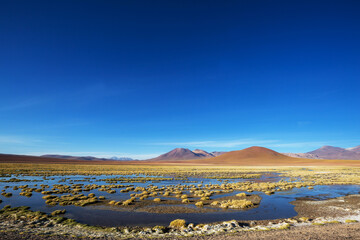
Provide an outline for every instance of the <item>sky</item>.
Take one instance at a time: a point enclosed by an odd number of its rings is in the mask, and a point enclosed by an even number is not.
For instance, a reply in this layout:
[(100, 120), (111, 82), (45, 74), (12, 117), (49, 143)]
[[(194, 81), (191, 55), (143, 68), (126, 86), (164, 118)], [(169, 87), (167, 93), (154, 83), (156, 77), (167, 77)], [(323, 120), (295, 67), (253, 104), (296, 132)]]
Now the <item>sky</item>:
[(88, 155), (101, 157), (122, 156), (144, 159), (156, 156), (177, 147), (198, 148), (208, 151), (231, 151), (253, 146), (264, 146), (280, 152), (308, 152), (324, 145), (347, 147), (360, 146), (360, 1), (309, 1), (305, 0), (249, 1), (176, 1), (148, 1), (128, 0), (118, 1), (66, 0), (56, 1), (0, 0), (0, 153), (38, 155), (47, 154)]

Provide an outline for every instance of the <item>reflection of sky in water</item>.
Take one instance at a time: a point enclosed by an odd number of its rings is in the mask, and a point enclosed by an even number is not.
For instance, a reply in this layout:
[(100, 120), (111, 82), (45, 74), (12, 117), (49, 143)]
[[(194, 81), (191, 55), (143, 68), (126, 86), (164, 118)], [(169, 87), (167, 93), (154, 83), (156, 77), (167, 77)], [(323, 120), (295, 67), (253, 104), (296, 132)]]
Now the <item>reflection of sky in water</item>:
[[(183, 218), (190, 222), (197, 223), (201, 223), (230, 220), (234, 219), (239, 220), (257, 220), (283, 218), (293, 217), (297, 214), (290, 202), (300, 197), (307, 197), (319, 200), (360, 193), (360, 185), (341, 185), (315, 186), (313, 190), (305, 188), (297, 188), (287, 191), (281, 191), (269, 196), (261, 192), (254, 192), (250, 194), (258, 194), (263, 198), (259, 207), (248, 210), (222, 210), (218, 212), (208, 213), (166, 214), (160, 214), (129, 211), (118, 208), (115, 212), (110, 206), (102, 205), (90, 205), (85, 207), (69, 206), (48, 206), (46, 205), (41, 193), (33, 192), (33, 196), (29, 198), (19, 195), (21, 189), (13, 190), (12, 186), (28, 185), (33, 188), (36, 183), (40, 188), (40, 184), (50, 185), (50, 187), (54, 184), (91, 184), (106, 185), (105, 179), (119, 177), (124, 177), (119, 175), (84, 176), (77, 175), (73, 176), (60, 176), (48, 177), (45, 181), (43, 177), (23, 176), (18, 176), (15, 178), (33, 180), (42, 180), (38, 182), (22, 182), (12, 183), (0, 182), (0, 188), (2, 189), (6, 186), (10, 186), (5, 192), (12, 192), (13, 196), (9, 198), (1, 196), (2, 201), (0, 208), (6, 205), (17, 206), (30, 206), (32, 210), (37, 210), (49, 213), (57, 209), (67, 209), (65, 217), (72, 218), (80, 222), (95, 225), (113, 226), (126, 225), (166, 225), (175, 218)], [(146, 187), (150, 184), (161, 187), (167, 185), (175, 185), (179, 184), (186, 185), (199, 184), (202, 180), (204, 184), (220, 184), (225, 180), (219, 181), (215, 179), (197, 178), (190, 178), (187, 180), (195, 182), (187, 183), (181, 180), (139, 183), (117, 183), (129, 186), (135, 186)], [(122, 200), (129, 199), (131, 193), (119, 193), (120, 189), (115, 189), (117, 193), (111, 194), (96, 189), (89, 192), (80, 192), (86, 195), (92, 192), (99, 196), (104, 196), (108, 199), (113, 200)], [(277, 182), (282, 178), (278, 174), (273, 174), (265, 175), (258, 179), (229, 179), (229, 182), (249, 181), (260, 182), (266, 181), (273, 182)], [(218, 195), (211, 197), (214, 199), (221, 197), (234, 195), (240, 191), (235, 191)], [(64, 182), (58, 182), (66, 177), (69, 178)], [(0, 180), (10, 179), (11, 177), (4, 177)], [(165, 197), (159, 195), (159, 197), (165, 199)], [(85, 181), (75, 181), (85, 179)], [(189, 207), (194, 207), (192, 203)]]

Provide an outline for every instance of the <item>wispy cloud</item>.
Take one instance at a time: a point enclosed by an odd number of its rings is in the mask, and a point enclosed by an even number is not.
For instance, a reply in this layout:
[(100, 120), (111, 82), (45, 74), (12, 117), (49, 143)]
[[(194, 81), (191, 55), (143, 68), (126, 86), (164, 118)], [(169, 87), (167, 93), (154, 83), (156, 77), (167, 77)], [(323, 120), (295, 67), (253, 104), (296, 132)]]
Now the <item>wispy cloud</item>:
[(230, 148), (247, 145), (251, 145), (266, 144), (278, 142), (278, 140), (265, 140), (245, 139), (239, 139), (241, 140), (220, 141), (198, 141), (178, 142), (167, 142), (153, 143), (152, 145), (176, 146), (200, 147)]
[(24, 136), (20, 136), (4, 135), (0, 135), (0, 144), (20, 144), (24, 145), (38, 143), (43, 141), (37, 138), (35, 138)]
[(207, 147), (212, 148), (229, 148), (244, 147), (258, 145), (265, 147), (272, 148), (306, 148), (319, 147), (325, 145), (334, 144), (334, 143), (323, 141), (296, 142), (284, 142), (280, 140), (272, 140), (250, 139), (237, 139), (239, 140), (219, 141), (198, 141), (176, 142), (168, 142), (152, 143), (152, 145), (158, 145), (178, 147), (185, 147), (194, 148), (198, 147), (207, 148)]
[(325, 145), (330, 144), (327, 142), (294, 142), (290, 143), (278, 143), (266, 145), (269, 147), (273, 147), (288, 148), (297, 148), (312, 147), (316, 147)]

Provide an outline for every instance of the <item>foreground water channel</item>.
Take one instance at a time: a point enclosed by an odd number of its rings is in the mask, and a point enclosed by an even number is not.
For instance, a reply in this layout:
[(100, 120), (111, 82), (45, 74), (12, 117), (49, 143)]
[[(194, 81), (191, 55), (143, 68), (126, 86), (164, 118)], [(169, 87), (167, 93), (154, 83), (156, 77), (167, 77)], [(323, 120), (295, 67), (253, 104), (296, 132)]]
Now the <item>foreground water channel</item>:
[[(92, 184), (105, 185), (109, 184), (103, 179), (118, 177), (139, 177), (137, 176), (124, 176), (116, 175), (108, 176), (104, 175), (96, 176), (86, 176), (76, 175), (74, 176), (56, 176), (49, 178), (26, 176), (17, 176), (15, 178), (30, 181), (14, 182), (0, 182), (0, 188), (2, 191), (6, 185), (10, 187), (5, 190), (12, 193), (13, 197), (0, 197), (2, 201), (0, 208), (10, 204), (12, 207), (21, 206), (29, 206), (34, 211), (40, 211), (50, 213), (59, 209), (66, 209), (65, 217), (74, 219), (79, 222), (91, 225), (112, 226), (145, 226), (166, 225), (174, 219), (181, 218), (196, 224), (230, 220), (234, 219), (239, 220), (260, 220), (284, 218), (289, 218), (297, 215), (291, 202), (299, 198), (307, 197), (316, 200), (321, 200), (359, 193), (360, 189), (360, 185), (335, 185), (325, 186), (319, 185), (310, 190), (306, 187), (296, 188), (286, 191), (275, 192), (275, 194), (267, 195), (262, 192), (253, 192), (249, 194), (256, 194), (262, 197), (260, 205), (256, 208), (245, 210), (239, 210), (229, 209), (217, 212), (199, 213), (151, 213), (125, 209), (120, 206), (110, 206), (106, 204), (101, 204), (89, 205), (84, 207), (74, 206), (48, 206), (42, 198), (44, 195), (35, 191), (31, 197), (27, 197), (19, 195), (21, 189), (13, 190), (13, 186), (28, 185), (31, 187), (42, 184), (49, 185), (51, 189), (53, 184), (65, 184), (69, 185), (74, 184)], [(151, 184), (159, 187), (179, 184), (186, 185), (203, 183), (204, 184), (221, 184), (223, 180), (221, 181), (215, 179), (201, 178), (190, 178), (186, 181), (182, 180), (150, 181), (139, 183), (126, 183), (125, 185), (136, 187), (146, 187)], [(121, 193), (120, 189), (116, 189), (116, 193), (112, 194), (95, 189), (90, 191), (97, 196), (103, 196), (110, 200), (122, 201), (129, 198), (130, 193)], [(261, 178), (253, 179), (228, 179), (229, 182), (245, 181), (264, 182), (277, 182), (282, 178), (277, 174), (264, 174)], [(236, 194), (240, 191), (234, 191), (234, 192), (216, 195), (212, 199)], [(1, 177), (0, 180), (6, 181), (16, 176), (8, 176), (6, 177)], [(197, 208), (192, 204), (188, 204), (187, 207), (192, 208)]]

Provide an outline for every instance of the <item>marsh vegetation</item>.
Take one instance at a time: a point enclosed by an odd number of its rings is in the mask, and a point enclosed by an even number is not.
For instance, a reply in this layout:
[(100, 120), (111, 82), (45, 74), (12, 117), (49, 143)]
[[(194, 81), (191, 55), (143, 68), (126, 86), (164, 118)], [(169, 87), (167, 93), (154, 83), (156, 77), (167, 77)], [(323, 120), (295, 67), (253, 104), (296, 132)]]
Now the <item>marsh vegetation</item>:
[[(163, 225), (176, 218), (183, 219), (196, 223), (223, 221), (234, 219), (247, 220), (256, 220), (292, 217), (297, 216), (294, 207), (289, 203), (297, 197), (316, 197), (328, 198), (357, 193), (360, 189), (360, 170), (356, 168), (330, 167), (315, 168), (281, 167), (272, 168), (264, 167), (230, 167), (208, 166), (170, 166), (112, 165), (40, 164), (0, 164), (0, 187), (2, 191), (0, 201), (1, 206), (9, 205), (13, 207), (28, 206), (35, 211), (41, 210), (51, 215), (71, 216), (82, 223), (108, 225), (139, 225), (148, 226)], [(97, 213), (97, 221), (90, 217)], [(120, 219), (114, 223), (113, 219)]]

